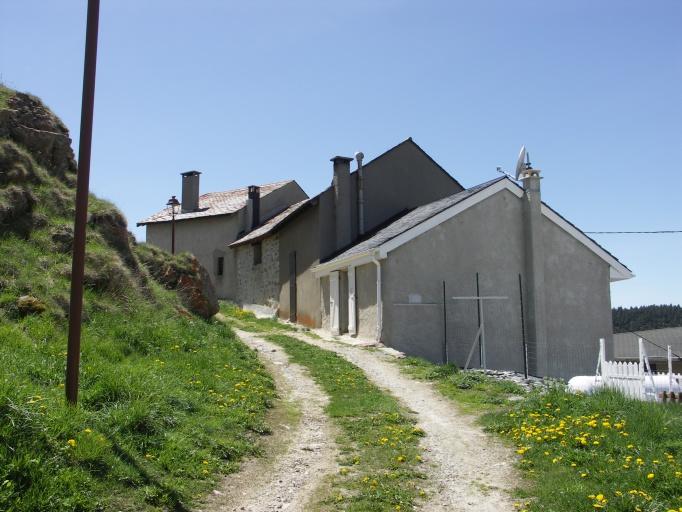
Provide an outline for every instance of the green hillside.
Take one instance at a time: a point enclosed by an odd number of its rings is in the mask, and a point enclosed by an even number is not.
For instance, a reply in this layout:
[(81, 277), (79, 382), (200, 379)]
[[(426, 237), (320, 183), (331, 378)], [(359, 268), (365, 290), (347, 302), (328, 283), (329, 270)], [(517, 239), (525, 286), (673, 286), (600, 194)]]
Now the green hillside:
[(258, 436), (265, 431), (264, 415), (274, 394), (273, 382), (250, 350), (236, 340), (230, 328), (190, 313), (194, 310), (210, 316), (209, 300), (193, 305), (197, 293), (187, 294), (187, 283), (210, 295), (210, 286), (196, 260), (190, 254), (173, 257), (158, 250), (135, 245), (123, 218), (113, 205), (91, 195), (87, 242), (86, 278), (79, 405), (75, 408), (64, 405), (64, 378), (75, 176), (75, 163), (66, 128), (37, 98), (0, 88), (0, 510), (25, 511), (158, 510), (183, 510), (213, 486), (223, 473), (234, 471), (241, 457), (258, 451)]

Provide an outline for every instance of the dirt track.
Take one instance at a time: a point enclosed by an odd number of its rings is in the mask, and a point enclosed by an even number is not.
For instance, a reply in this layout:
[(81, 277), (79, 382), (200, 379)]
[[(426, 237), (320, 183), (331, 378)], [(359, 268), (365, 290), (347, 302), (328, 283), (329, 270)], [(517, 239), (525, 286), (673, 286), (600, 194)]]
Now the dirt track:
[(238, 473), (228, 476), (199, 510), (205, 512), (232, 511), (263, 512), (277, 511), (302, 512), (309, 510), (308, 503), (327, 476), (337, 471), (335, 433), (323, 410), (329, 399), (301, 366), (290, 363), (285, 353), (281, 348), (250, 333), (234, 330), (242, 341), (259, 352), (259, 356), (275, 379), (280, 400), (289, 404), (279, 405), (297, 408), (300, 412), (300, 419), (289, 425), (280, 423), (273, 426), (273, 438), (266, 446), (267, 457), (252, 459), (244, 464)]
[(391, 356), (378, 351), (372, 351), (327, 340), (316, 340), (302, 334), (293, 334), (299, 339), (322, 348), (334, 351), (362, 369), (375, 384), (389, 391), (411, 410), (417, 414), (419, 426), (427, 433), (422, 443), (427, 453), (430, 468), (429, 477), (432, 489), (431, 499), (421, 508), (425, 511), (498, 511), (515, 510), (508, 491), (516, 487), (518, 480), (513, 466), (514, 462), (511, 450), (484, 432), (472, 416), (461, 413), (453, 402), (439, 394), (429, 383), (414, 380), (402, 374), (396, 364), (391, 361)]

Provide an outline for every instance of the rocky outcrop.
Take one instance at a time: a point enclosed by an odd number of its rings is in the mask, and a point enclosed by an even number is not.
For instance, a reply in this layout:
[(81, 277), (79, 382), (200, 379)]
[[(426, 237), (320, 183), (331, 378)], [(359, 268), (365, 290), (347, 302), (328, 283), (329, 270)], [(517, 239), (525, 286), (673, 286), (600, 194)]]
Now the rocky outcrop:
[(7, 100), (7, 109), (0, 111), (0, 138), (7, 138), (26, 148), (37, 162), (45, 168), (50, 174), (66, 181), (72, 179), (77, 169), (76, 161), (71, 146), (71, 141), (67, 127), (50, 110), (45, 107), (39, 99), (31, 95), (18, 92)]
[(40, 314), (46, 310), (46, 305), (42, 301), (37, 298), (29, 295), (25, 295), (18, 298), (16, 304), (18, 313), (22, 316), (24, 316), (36, 314)]
[(138, 262), (133, 253), (131, 247), (131, 241), (132, 235), (127, 229), (127, 222), (124, 216), (118, 210), (112, 209), (105, 212), (94, 212), (89, 217), (89, 224), (96, 228), (100, 233), (108, 244), (117, 251), (126, 265), (133, 271), (138, 272), (139, 268)]
[(219, 309), (218, 301), (213, 284), (207, 271), (194, 256), (188, 253), (173, 256), (155, 247), (143, 244), (137, 246), (136, 252), (140, 261), (148, 270), (152, 277), (168, 289), (177, 291), (184, 306), (191, 312), (204, 318), (209, 318), (217, 313)]

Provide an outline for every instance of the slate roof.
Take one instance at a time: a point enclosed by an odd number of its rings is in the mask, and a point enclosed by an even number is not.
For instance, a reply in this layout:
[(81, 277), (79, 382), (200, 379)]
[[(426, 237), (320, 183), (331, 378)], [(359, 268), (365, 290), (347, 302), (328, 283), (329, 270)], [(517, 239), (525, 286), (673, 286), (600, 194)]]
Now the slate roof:
[(392, 239), (443, 211), (472, 196), (490, 186), (506, 178), (500, 177), (462, 191), (458, 193), (425, 205), (415, 208), (387, 226), (369, 238), (360, 242), (333, 258), (331, 262), (344, 259), (354, 255), (364, 253), (378, 247)]
[(274, 231), (293, 214), (311, 202), (311, 199), (306, 199), (290, 206), (278, 214), (266, 221), (257, 228), (229, 245), (232, 247), (236, 247), (250, 242), (253, 243), (266, 237)]
[[(220, 192), (213, 192), (202, 194), (199, 198), (199, 210), (194, 212), (180, 213), (175, 216), (176, 221), (205, 217), (230, 214), (236, 212), (245, 206), (248, 198), (248, 187), (244, 187), (238, 189)], [(170, 206), (137, 223), (137, 226), (160, 222), (166, 222), (171, 220), (171, 213)], [(294, 181), (292, 180), (287, 180), (266, 184), (260, 186), (261, 197)]]
[[(637, 333), (622, 333), (614, 334), (613, 338), (614, 342), (614, 357), (617, 359), (638, 359), (639, 355), (638, 350), (638, 337), (645, 339), (644, 347), (649, 357), (654, 358), (667, 358), (667, 346), (670, 345), (673, 353), (682, 356), (682, 327), (673, 327), (657, 329), (637, 331)], [(674, 354), (672, 359), (677, 360)]]

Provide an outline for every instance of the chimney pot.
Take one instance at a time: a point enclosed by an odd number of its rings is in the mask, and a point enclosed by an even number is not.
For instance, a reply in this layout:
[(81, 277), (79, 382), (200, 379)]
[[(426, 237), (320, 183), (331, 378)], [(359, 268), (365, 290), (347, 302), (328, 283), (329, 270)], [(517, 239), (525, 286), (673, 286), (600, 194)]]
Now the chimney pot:
[(248, 187), (247, 214), (247, 219), (248, 231), (251, 231), (257, 227), (260, 223), (260, 187), (258, 186), (252, 185)]
[(182, 179), (182, 191), (181, 210), (183, 213), (197, 211), (199, 208), (199, 177), (201, 172), (195, 170), (181, 173)]

